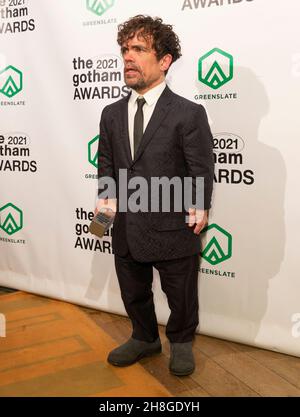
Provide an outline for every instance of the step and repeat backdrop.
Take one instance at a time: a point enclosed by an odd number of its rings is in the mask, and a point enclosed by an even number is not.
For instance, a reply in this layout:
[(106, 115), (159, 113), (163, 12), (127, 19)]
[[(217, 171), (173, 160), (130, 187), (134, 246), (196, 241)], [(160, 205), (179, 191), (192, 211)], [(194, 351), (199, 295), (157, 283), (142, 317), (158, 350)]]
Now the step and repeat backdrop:
[[(212, 208), (207, 229), (202, 234), (202, 248), (199, 278), (200, 318), (198, 332), (300, 356), (300, 297), (299, 262), (300, 232), (298, 179), (299, 175), (299, 125), (300, 63), (299, 22), (300, 4), (295, 0), (64, 0), (0, 0), (0, 285), (27, 291), (111, 312), (125, 314), (115, 273), (111, 243), (111, 231), (101, 240), (88, 233), (88, 225), (93, 214), (97, 185), (97, 153), (100, 115), (103, 107), (128, 94), (123, 78), (123, 65), (116, 39), (117, 25), (137, 14), (160, 16), (167, 23), (171, 23), (181, 40), (183, 57), (170, 68), (167, 81), (172, 91), (206, 107), (214, 138), (215, 182)], [(154, 289), (157, 315), (160, 323), (165, 324), (169, 315), (168, 305), (155, 270)]]

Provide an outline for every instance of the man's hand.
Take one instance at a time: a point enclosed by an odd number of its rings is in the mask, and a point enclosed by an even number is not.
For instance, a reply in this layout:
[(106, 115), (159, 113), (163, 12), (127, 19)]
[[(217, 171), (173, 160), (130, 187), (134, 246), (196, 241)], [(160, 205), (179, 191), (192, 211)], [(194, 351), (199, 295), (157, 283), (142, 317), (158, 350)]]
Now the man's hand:
[(208, 210), (202, 210), (193, 208), (189, 208), (189, 224), (187, 224), (191, 227), (195, 225), (196, 224), (195, 228), (194, 229), (194, 233), (199, 235), (202, 229), (207, 225), (208, 221)]
[(114, 215), (116, 213), (116, 209), (117, 199), (98, 199), (96, 205), (94, 212), (94, 216), (95, 215), (101, 210), (102, 211), (104, 211), (105, 208), (113, 210), (112, 211)]

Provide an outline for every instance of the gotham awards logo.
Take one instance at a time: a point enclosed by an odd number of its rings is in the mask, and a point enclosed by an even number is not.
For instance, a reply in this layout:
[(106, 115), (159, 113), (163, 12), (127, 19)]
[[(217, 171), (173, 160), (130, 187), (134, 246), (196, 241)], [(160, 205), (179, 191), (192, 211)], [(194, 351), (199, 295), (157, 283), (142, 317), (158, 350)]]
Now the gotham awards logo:
[(72, 61), (73, 73), (72, 77), (74, 90), (73, 95), (73, 101), (102, 100), (107, 100), (111, 99), (115, 100), (128, 95), (129, 91), (128, 87), (125, 85), (123, 77), (123, 62), (120, 56), (110, 54), (99, 56), (91, 58), (86, 58), (79, 56), (74, 57)]
[[(201, 253), (201, 257), (208, 263), (213, 266), (220, 264), (226, 261), (232, 257), (232, 235), (222, 227), (216, 224), (211, 224), (203, 229), (200, 234), (205, 235), (206, 242), (203, 244), (203, 248)], [(207, 268), (201, 265), (200, 271), (204, 274), (221, 277), (235, 278), (235, 272), (222, 271), (217, 269)]]
[(32, 158), (32, 148), (30, 139), (29, 135), (23, 132), (12, 132), (8, 133), (0, 134), (0, 172), (25, 172), (34, 173), (37, 171), (38, 161)]
[(30, 0), (0, 0), (0, 35), (11, 35), (17, 33), (23, 33), (28, 31), (30, 32), (35, 30), (35, 20), (31, 17), (30, 8)]
[(214, 162), (215, 162), (214, 181), (218, 183), (237, 185), (243, 184), (250, 187), (255, 181), (255, 170), (245, 164), (245, 156), (243, 152), (245, 150), (246, 142), (238, 135), (233, 133), (223, 132), (213, 134)]
[(241, 4), (245, 4), (253, 1), (255, 0), (226, 0), (228, 1), (220, 0), (183, 0), (181, 11), (190, 10), (195, 10), (214, 7), (215, 6), (221, 7), (222, 6), (236, 5)]

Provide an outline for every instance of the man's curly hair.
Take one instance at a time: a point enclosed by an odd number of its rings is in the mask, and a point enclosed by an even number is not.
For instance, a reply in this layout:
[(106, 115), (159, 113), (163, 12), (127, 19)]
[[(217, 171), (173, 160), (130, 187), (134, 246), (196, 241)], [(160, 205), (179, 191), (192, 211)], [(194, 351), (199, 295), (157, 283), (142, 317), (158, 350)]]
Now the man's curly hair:
[(172, 56), (172, 63), (176, 61), (181, 55), (181, 50), (179, 38), (173, 31), (173, 26), (168, 24), (164, 24), (161, 18), (155, 17), (155, 18), (145, 15), (137, 15), (122, 24), (118, 25), (118, 34), (117, 41), (120, 46), (124, 43), (131, 39), (138, 33), (146, 40), (150, 38), (153, 42), (152, 46), (156, 53), (157, 59), (159, 60), (168, 53)]

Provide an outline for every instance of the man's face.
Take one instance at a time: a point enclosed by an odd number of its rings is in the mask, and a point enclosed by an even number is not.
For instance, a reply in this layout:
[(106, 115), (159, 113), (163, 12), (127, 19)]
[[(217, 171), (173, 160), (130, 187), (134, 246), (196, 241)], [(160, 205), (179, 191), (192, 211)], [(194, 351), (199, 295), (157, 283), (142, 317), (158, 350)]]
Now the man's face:
[(164, 58), (158, 61), (155, 50), (152, 47), (152, 38), (145, 39), (137, 34), (135, 36), (124, 43), (121, 48), (122, 55), (124, 63), (124, 77), (126, 85), (131, 88), (142, 94), (157, 85), (165, 79), (164, 71), (169, 67), (169, 63), (167, 66)]

